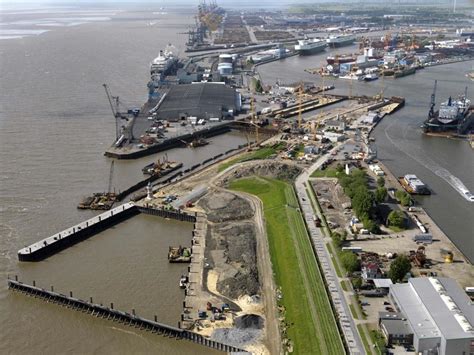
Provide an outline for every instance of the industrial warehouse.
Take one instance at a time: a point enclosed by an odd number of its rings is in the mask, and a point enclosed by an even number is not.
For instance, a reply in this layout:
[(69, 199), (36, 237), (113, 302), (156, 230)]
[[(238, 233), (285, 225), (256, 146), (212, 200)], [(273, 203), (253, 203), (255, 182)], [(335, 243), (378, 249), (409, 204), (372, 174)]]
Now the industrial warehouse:
[(157, 117), (160, 119), (165, 119), (169, 121), (176, 121), (192, 117), (199, 119), (205, 119), (216, 118), (220, 119), (229, 117), (230, 118), (241, 109), (241, 99), (240, 94), (235, 89), (220, 83), (194, 83), (192, 84), (176, 85), (172, 86), (157, 111)]
[[(406, 334), (403, 338), (413, 338), (413, 346), (417, 352), (425, 354), (471, 354), (474, 350), (474, 306), (469, 298), (457, 284), (455, 280), (448, 278), (410, 278), (406, 284), (394, 284), (390, 286), (390, 296), (396, 307), (405, 317), (398, 320), (399, 326), (390, 328), (397, 329), (395, 334), (389, 334), (389, 327), (383, 327), (386, 337), (390, 338), (394, 335)], [(399, 329), (405, 329), (404, 333)]]

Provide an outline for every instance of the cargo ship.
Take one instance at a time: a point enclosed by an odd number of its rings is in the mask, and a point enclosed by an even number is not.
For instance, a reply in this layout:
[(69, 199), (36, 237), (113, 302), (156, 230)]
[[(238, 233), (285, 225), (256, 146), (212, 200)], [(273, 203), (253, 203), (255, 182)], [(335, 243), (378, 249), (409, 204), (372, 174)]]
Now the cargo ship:
[(165, 156), (162, 162), (159, 158), (157, 162), (146, 165), (142, 170), (143, 174), (147, 175), (151, 175), (153, 177), (158, 178), (166, 175), (182, 167), (184, 164), (172, 161), (168, 161), (167, 157)]
[(403, 77), (409, 75), (415, 74), (416, 72), (416, 67), (412, 66), (413, 67), (408, 67), (397, 69), (395, 70), (393, 74), (393, 78), (398, 78)]
[(400, 183), (405, 190), (410, 194), (426, 195), (430, 195), (432, 193), (431, 192), (427, 186), (415, 175), (411, 174), (407, 174), (407, 175), (398, 178), (399, 183)]
[(331, 36), (325, 40), (330, 47), (339, 47), (349, 45), (355, 42), (355, 36), (348, 34), (347, 35)]
[(341, 64), (346, 63), (355, 62), (357, 58), (354, 56), (350, 54), (343, 54), (341, 55), (329, 56), (326, 58), (328, 65)]
[(471, 107), (471, 102), (467, 97), (467, 86), (464, 95), (460, 95), (457, 99), (453, 99), (450, 96), (447, 101), (441, 103), (438, 111), (435, 111), (435, 99), (437, 82), (435, 82), (433, 93), (431, 96), (431, 104), (427, 120), (423, 123), (422, 128), (425, 133), (434, 132), (441, 132), (454, 131), (460, 134), (465, 133), (473, 123), (474, 119), (474, 111)]
[(187, 247), (184, 247), (181, 246), (177, 247), (169, 247), (168, 258), (168, 259), (170, 263), (187, 263), (191, 262), (191, 249)]
[(303, 40), (298, 40), (298, 44), (295, 45), (295, 50), (301, 55), (309, 55), (324, 51), (327, 46), (327, 43), (323, 40), (315, 38), (311, 38), (311, 39), (306, 38)]

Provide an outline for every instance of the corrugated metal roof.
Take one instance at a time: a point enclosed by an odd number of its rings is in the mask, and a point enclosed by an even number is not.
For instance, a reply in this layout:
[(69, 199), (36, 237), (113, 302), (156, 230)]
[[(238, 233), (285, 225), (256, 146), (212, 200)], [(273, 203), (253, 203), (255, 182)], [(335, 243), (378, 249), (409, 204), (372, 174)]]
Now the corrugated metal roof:
[(454, 280), (449, 278), (439, 278), (435, 279), (425, 278), (410, 278), (407, 284), (395, 284), (390, 287), (390, 291), (394, 296), (402, 309), (414, 331), (421, 338), (428, 338), (442, 336), (447, 339), (474, 338), (474, 332), (469, 330), (474, 323), (474, 306), (470, 299)]

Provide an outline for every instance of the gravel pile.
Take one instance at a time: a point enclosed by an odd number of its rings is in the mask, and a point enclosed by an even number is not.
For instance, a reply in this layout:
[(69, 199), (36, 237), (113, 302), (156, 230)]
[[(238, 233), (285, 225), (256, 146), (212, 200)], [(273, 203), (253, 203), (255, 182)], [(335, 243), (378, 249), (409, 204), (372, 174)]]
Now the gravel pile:
[(258, 294), (260, 290), (256, 254), (256, 233), (253, 221), (247, 220), (254, 216), (254, 210), (249, 202), (230, 192), (211, 192), (199, 201), (199, 205), (206, 211), (208, 222), (208, 232), (206, 236), (206, 248), (205, 253), (209, 266), (218, 273), (217, 292), (231, 299), (236, 300), (240, 297), (246, 295), (250, 296)]
[[(219, 263), (218, 258), (214, 257), (213, 260), (215, 266), (221, 266), (222, 272), (219, 273), (219, 278), (217, 284), (217, 290), (222, 294), (229, 298), (236, 299), (244, 295), (253, 295), (259, 293), (259, 281), (256, 260), (256, 247), (255, 230), (253, 224), (244, 221), (236, 223), (228, 222), (213, 226), (210, 238), (214, 241), (215, 250), (220, 250), (223, 252), (221, 260), (226, 264)], [(211, 254), (216, 256), (216, 253)]]
[(217, 223), (220, 222), (240, 220), (248, 219), (253, 217), (254, 213), (253, 209), (249, 202), (229, 192), (212, 192), (200, 199), (199, 204), (207, 213), (207, 219), (211, 222)]
[(214, 330), (211, 336), (211, 339), (215, 340), (238, 347), (244, 347), (259, 342), (263, 335), (264, 321), (262, 317), (254, 314), (248, 314), (235, 318), (235, 328), (223, 328)]
[(237, 347), (244, 347), (259, 342), (263, 334), (262, 330), (254, 329), (248, 329), (226, 328), (221, 328), (213, 331), (211, 338), (213, 340)]
[(259, 176), (273, 178), (290, 181), (295, 179), (298, 174), (299, 176), (301, 170), (298, 166), (278, 162), (268, 161), (259, 161), (257, 162), (251, 162), (234, 170), (232, 170), (227, 174), (223, 176), (217, 184), (221, 186), (227, 186), (230, 182), (236, 179), (252, 176)]

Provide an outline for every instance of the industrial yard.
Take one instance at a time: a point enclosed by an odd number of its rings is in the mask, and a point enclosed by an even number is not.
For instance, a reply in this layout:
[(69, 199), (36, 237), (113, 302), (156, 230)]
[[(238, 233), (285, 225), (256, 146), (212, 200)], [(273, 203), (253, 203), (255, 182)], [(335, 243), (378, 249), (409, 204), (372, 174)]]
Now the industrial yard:
[[(143, 318), (94, 303), (43, 290), (12, 279), (9, 288), (61, 304), (73, 301), (75, 310), (84, 307), (92, 314), (116, 315), (134, 325), (224, 351), (230, 350), (261, 354), (363, 354), (381, 354), (396, 345), (395, 354), (429, 348), (416, 340), (417, 331), (402, 324), (408, 335), (401, 340), (383, 326), (392, 316), (402, 323), (412, 315), (400, 315), (405, 303), (429, 286), (441, 295), (444, 286), (456, 300), (463, 300), (474, 278), (474, 269), (469, 260), (424, 209), (417, 195), (436, 195), (436, 191), (408, 170), (395, 177), (379, 158), (373, 131), (382, 122), (412, 103), (409, 97), (384, 95), (384, 80), (401, 78), (431, 66), (474, 59), (474, 43), (442, 21), (434, 26), (419, 20), (412, 27), (405, 18), (414, 19), (411, 7), (402, 15), (389, 15), (384, 23), (355, 11), (346, 14), (328, 4), (317, 10), (311, 5), (293, 6), (290, 12), (274, 11), (224, 10), (214, 1), (200, 3), (194, 23), (188, 31), (187, 54), (179, 56), (167, 49), (151, 62), (147, 101), (140, 107), (127, 107), (104, 86), (116, 126), (115, 139), (104, 155), (112, 160), (106, 192), (92, 192), (77, 208), (108, 211), (18, 251), (20, 261), (41, 261), (140, 213), (194, 224), (188, 243), (168, 246), (168, 263), (188, 266), (175, 286), (183, 289), (182, 311), (176, 328)], [(358, 53), (331, 56), (322, 67), (300, 69), (306, 75), (315, 75), (315, 81), (264, 82), (258, 68), (296, 55), (306, 55), (358, 43)], [(472, 139), (474, 117), (466, 92), (458, 100), (448, 128), (442, 124), (444, 110), (452, 110), (451, 99), (435, 110), (436, 81), (423, 130), (435, 118), (437, 129), (461, 140)], [(181, 147), (191, 162), (168, 161), (167, 154), (142, 165), (141, 170), (147, 177), (120, 192), (111, 191), (114, 166), (120, 159), (133, 160)], [(382, 85), (369, 96), (352, 89), (352, 80), (368, 82), (379, 79)], [(209, 138), (219, 136), (225, 140), (230, 132), (239, 134), (239, 145), (216, 144)], [(463, 313), (447, 314), (472, 330), (471, 318)], [(200, 159), (194, 153), (214, 146), (217, 152)], [(350, 87), (349, 92), (337, 90), (345, 85)], [(474, 198), (466, 188), (465, 199)]]

